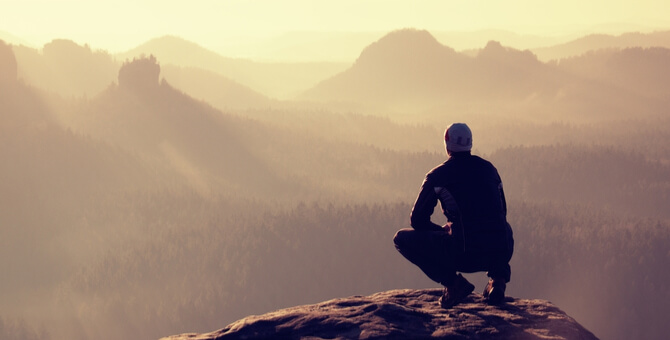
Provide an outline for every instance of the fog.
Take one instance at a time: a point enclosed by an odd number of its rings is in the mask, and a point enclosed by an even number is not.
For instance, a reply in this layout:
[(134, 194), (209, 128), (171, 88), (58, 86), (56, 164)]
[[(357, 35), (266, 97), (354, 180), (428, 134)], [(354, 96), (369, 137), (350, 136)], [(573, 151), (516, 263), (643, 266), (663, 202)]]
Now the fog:
[[(398, 288), (438, 287), (395, 251), (391, 241), (396, 230), (408, 226), (410, 209), (426, 172), (446, 159), (442, 132), (451, 122), (467, 122), (474, 133), (474, 153), (491, 160), (501, 173), (508, 200), (508, 218), (515, 232), (516, 245), (508, 296), (550, 300), (602, 339), (661, 339), (667, 335), (663, 325), (670, 313), (670, 293), (664, 286), (670, 276), (670, 139), (670, 52), (661, 32), (632, 35), (579, 37), (570, 42), (532, 38), (537, 50), (520, 50), (493, 39), (466, 51), (448, 44), (450, 36), (411, 28), (372, 36), (352, 61), (266, 62), (229, 58), (180, 38), (165, 36), (118, 55), (61, 38), (38, 48), (0, 42), (0, 282), (0, 339), (153, 339), (177, 333), (213, 331), (249, 314), (260, 314), (290, 306)], [(482, 274), (471, 276), (478, 292), (487, 279)]]

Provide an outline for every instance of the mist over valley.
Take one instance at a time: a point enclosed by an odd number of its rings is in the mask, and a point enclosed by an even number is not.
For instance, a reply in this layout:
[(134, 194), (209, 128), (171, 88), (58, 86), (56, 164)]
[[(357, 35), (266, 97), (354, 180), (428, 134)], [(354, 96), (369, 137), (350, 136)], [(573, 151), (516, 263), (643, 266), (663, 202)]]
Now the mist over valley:
[[(326, 60), (267, 62), (225, 57), (174, 35), (159, 37), (126, 52), (115, 54), (60, 38), (38, 48), (0, 41), (0, 250), (0, 339), (31, 339), (154, 338), (178, 333), (211, 331), (247, 315), (344, 296), (369, 294), (390, 289), (436, 287), (396, 252), (391, 241), (396, 230), (409, 225), (409, 213), (425, 173), (446, 159), (443, 131), (451, 122), (465, 122), (473, 129), (474, 153), (491, 160), (502, 176), (509, 207), (508, 217), (517, 242), (508, 295), (552, 300), (601, 339), (663, 339), (670, 302), (665, 269), (670, 265), (670, 76), (670, 51), (666, 32), (581, 37), (541, 48), (517, 49), (493, 39), (475, 49), (454, 49), (446, 40), (455, 36), (414, 29), (403, 29), (372, 37), (352, 62)], [(486, 278), (473, 276), (478, 291)]]

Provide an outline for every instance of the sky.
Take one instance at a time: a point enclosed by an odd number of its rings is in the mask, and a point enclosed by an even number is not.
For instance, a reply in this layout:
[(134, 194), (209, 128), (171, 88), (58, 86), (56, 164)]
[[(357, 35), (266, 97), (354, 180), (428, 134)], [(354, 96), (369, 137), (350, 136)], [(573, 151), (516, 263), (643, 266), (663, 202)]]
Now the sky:
[(670, 1), (662, 0), (449, 0), (186, 0), (179, 1), (161, 0), (0, 0), (0, 31), (38, 47), (56, 38), (63, 38), (113, 52), (128, 50), (150, 39), (166, 35), (176, 35), (204, 46), (221, 46), (224, 40), (230, 43), (269, 37), (296, 31), (329, 32), (388, 31), (409, 27), (434, 31), (472, 31), (490, 29), (501, 29), (523, 34), (552, 35), (601, 30), (623, 30), (631, 27), (649, 31), (670, 28)]

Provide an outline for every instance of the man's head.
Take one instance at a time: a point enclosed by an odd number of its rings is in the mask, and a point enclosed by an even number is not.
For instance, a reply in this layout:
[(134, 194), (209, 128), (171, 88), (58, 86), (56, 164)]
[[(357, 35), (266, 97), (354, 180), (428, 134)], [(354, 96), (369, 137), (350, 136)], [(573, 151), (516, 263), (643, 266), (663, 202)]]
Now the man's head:
[(466, 124), (462, 123), (454, 123), (449, 126), (445, 131), (445, 143), (448, 155), (455, 152), (471, 151), (472, 147), (472, 134), (470, 128)]

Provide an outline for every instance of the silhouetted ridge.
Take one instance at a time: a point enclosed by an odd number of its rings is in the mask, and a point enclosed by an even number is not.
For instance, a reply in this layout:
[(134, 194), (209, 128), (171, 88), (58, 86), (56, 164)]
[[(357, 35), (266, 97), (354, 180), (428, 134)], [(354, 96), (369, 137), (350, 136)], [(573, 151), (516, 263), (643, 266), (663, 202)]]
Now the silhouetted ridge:
[(540, 62), (532, 52), (508, 48), (495, 41), (490, 41), (477, 57), (467, 56), (441, 44), (428, 32), (408, 29), (390, 33), (365, 49), (357, 61), (351, 68), (336, 76), (321, 83), (304, 94), (304, 98), (320, 100), (352, 102), (381, 105), (396, 108), (408, 108), (413, 110), (467, 100), (479, 102), (489, 100), (521, 100), (538, 94), (553, 96), (556, 89), (556, 77), (547, 66)]
[(127, 52), (116, 55), (121, 60), (130, 59), (142, 55), (154, 55), (165, 66), (171, 65), (188, 68), (196, 68), (216, 73), (228, 79), (250, 88), (269, 97), (293, 95), (342, 70), (346, 66), (338, 63), (278, 63), (256, 62), (245, 59), (226, 57), (199, 45), (174, 36), (166, 36), (159, 38), (153, 39)]
[(18, 78), (31, 86), (65, 97), (93, 96), (101, 92), (117, 79), (119, 64), (105, 51), (97, 50), (93, 51), (88, 45), (79, 45), (70, 40), (57, 39), (48, 43), (40, 50), (23, 46), (13, 46), (18, 65)]
[[(29, 135), (24, 132), (28, 129), (32, 130), (38, 127), (43, 129), (52, 124), (52, 118), (41, 96), (33, 89), (17, 79), (17, 70), (18, 70), (16, 58), (11, 46), (0, 40), (0, 136), (11, 138), (8, 134)], [(8, 149), (15, 149), (11, 147)]]
[(135, 48), (124, 53), (119, 54), (118, 57), (128, 59), (143, 55), (152, 55), (156, 56), (163, 62), (187, 65), (191, 63), (193, 59), (200, 62), (222, 59), (226, 59), (213, 52), (207, 50), (197, 44), (179, 37), (169, 35), (152, 39), (140, 45)]
[(454, 54), (455, 51), (439, 43), (427, 30), (405, 29), (403, 30), (393, 31), (365, 48), (355, 63), (363, 67), (368, 66), (378, 65), (381, 58), (391, 59), (396, 62), (395, 67), (399, 63), (412, 63), (419, 62), (423, 60), (428, 62), (437, 60), (449, 54)]
[(264, 108), (272, 105), (272, 100), (258, 92), (240, 83), (223, 76), (218, 73), (199, 68), (191, 67), (181, 67), (164, 63), (161, 67), (161, 77), (167, 81), (172, 85), (197, 99), (201, 99), (218, 108), (225, 111), (238, 108), (245, 109), (252, 107), (260, 107)]
[(542, 60), (557, 60), (581, 55), (593, 51), (604, 49), (618, 49), (640, 47), (644, 48), (653, 47), (661, 47), (670, 48), (670, 31), (657, 31), (659, 32), (645, 33), (635, 32), (625, 33), (617, 36), (602, 34), (591, 34), (563, 44), (542, 48), (533, 49), (536, 54)]
[(133, 59), (133, 61), (124, 63), (122, 67), (120, 68), (118, 78), (120, 88), (146, 90), (156, 88), (159, 83), (160, 67), (153, 55), (146, 57), (142, 57), (138, 59)]
[(652, 96), (660, 98), (667, 98), (670, 94), (670, 69), (666, 66), (670, 64), (670, 49), (661, 47), (646, 48), (636, 47), (621, 50), (615, 49), (603, 49), (586, 53), (580, 56), (562, 59), (558, 64), (560, 68), (569, 72), (581, 75), (591, 79), (605, 80), (633, 92), (648, 96)]
[(0, 39), (0, 85), (8, 84), (17, 81), (17, 62), (14, 54), (10, 46)]
[(475, 66), (470, 72), (470, 78), (473, 82), (474, 98), (477, 98), (477, 94), (490, 96), (489, 99), (499, 99), (503, 100), (513, 98), (522, 99), (539, 93), (552, 94), (557, 88), (556, 73), (549, 70), (544, 64), (540, 62), (534, 54), (528, 50), (523, 51), (503, 46), (499, 41), (489, 41), (485, 47), (479, 52), (475, 59)]
[(499, 63), (506, 63), (526, 66), (539, 65), (540, 63), (535, 55), (531, 51), (527, 50), (521, 51), (516, 49), (504, 47), (500, 42), (494, 41), (489, 41), (485, 47), (478, 53), (477, 58), (481, 60), (488, 60), (495, 61)]
[[(88, 46), (81, 46), (71, 40), (65, 39), (55, 39), (44, 45), (42, 52), (45, 57), (51, 59), (56, 62), (79, 61), (88, 57), (89, 57), (92, 52)], [(80, 67), (82, 65), (76, 65)]]
[(454, 90), (461, 86), (459, 82), (465, 75), (470, 59), (441, 44), (429, 32), (410, 29), (391, 32), (363, 50), (357, 61), (351, 68), (321, 83), (304, 94), (303, 98), (352, 102), (382, 102), (389, 105), (409, 106), (421, 102), (433, 102), (445, 92)]
[(238, 190), (244, 194), (258, 194), (273, 187), (270, 194), (285, 193), (279, 188), (287, 182), (268, 170), (267, 159), (260, 156), (258, 151), (267, 144), (278, 145), (284, 135), (276, 132), (269, 134), (265, 125), (226, 114), (175, 89), (165, 79), (159, 80), (161, 68), (154, 55), (135, 59), (124, 64), (119, 71), (119, 84), (110, 86), (72, 116), (71, 128), (155, 161), (157, 166), (173, 169), (198, 193), (204, 195), (224, 191), (230, 193)]
[(159, 37), (151, 40), (143, 45), (159, 45), (172, 46), (171, 49), (174, 49), (179, 47), (184, 48), (203, 48), (195, 43), (174, 35), (167, 35), (165, 36)]

